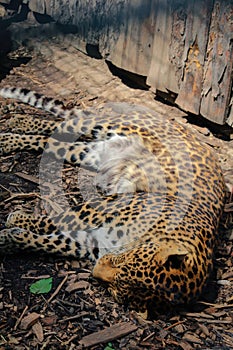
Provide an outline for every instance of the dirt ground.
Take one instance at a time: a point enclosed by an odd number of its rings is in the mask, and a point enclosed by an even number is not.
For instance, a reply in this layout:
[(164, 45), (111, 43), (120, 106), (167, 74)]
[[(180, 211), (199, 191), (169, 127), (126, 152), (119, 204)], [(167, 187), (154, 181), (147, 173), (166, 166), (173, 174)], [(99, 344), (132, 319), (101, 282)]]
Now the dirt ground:
[[(49, 39), (42, 35), (34, 40), (29, 38), (26, 45), (17, 46), (13, 49), (2, 50), (0, 59), (1, 87), (5, 85), (27, 87), (50, 96), (62, 99), (68, 107), (75, 105), (83, 109), (90, 107), (100, 108), (105, 102), (112, 101), (128, 102), (147, 106), (161, 114), (161, 118), (165, 115), (182, 123), (197, 132), (200, 138), (214, 149), (219, 158), (228, 188), (228, 198), (219, 233), (219, 237), (214, 262), (214, 272), (208, 285), (200, 300), (194, 305), (158, 315), (154, 320), (145, 320), (133, 311), (128, 310), (114, 302), (104, 287), (91, 277), (92, 265), (87, 261), (79, 261), (32, 253), (7, 254), (0, 257), (0, 349), (42, 349), (80, 349), (84, 348), (112, 350), (123, 349), (181, 349), (185, 350), (198, 349), (233, 350), (233, 261), (233, 229), (232, 216), (233, 172), (232, 131), (211, 124), (196, 117), (190, 116), (176, 108), (160, 101), (147, 89), (141, 89), (134, 83), (122, 79), (117, 70), (104, 61), (88, 57), (70, 45), (53, 37)], [(19, 152), (0, 158), (0, 224), (2, 228), (8, 214), (18, 209), (40, 213), (44, 210), (38, 183), (40, 154)], [(0, 99), (0, 129), (4, 132), (8, 131), (8, 122), (14, 114), (32, 114), (47, 119), (47, 114), (16, 102)], [(80, 194), (77, 188), (77, 175), (81, 182), (89, 181), (89, 174), (79, 175), (77, 169), (69, 165), (65, 165), (63, 171), (63, 184), (68, 200), (75, 203)], [(52, 290), (45, 294), (34, 294), (29, 290), (33, 282), (52, 277)], [(49, 206), (54, 210), (63, 205), (63, 198), (54, 198), (51, 194), (48, 198)], [(15, 24), (11, 29), (14, 34), (19, 35)]]

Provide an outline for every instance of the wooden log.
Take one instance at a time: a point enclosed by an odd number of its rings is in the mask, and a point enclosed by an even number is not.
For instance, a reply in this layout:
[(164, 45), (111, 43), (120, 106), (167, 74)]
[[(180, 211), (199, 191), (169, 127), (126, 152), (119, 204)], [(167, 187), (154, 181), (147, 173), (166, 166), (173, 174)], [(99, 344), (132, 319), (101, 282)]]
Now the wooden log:
[(232, 52), (233, 28), (232, 20), (233, 6), (232, 0), (123, 0), (96, 0), (89, 2), (85, 0), (56, 0), (52, 2), (48, 0), (30, 0), (29, 7), (34, 12), (49, 15), (57, 22), (67, 26), (67, 32), (72, 31), (75, 39), (69, 44), (89, 53), (90, 47), (95, 46), (99, 48), (100, 56), (110, 61), (117, 67), (144, 77), (144, 81), (155, 93), (159, 91), (163, 94), (169, 94), (179, 107), (195, 114), (200, 114), (212, 121), (221, 124), (228, 122), (232, 125), (232, 114), (230, 110), (233, 58)]
[(230, 104), (230, 99), (232, 80), (233, 56), (233, 47), (232, 43), (233, 35), (233, 23), (231, 17), (233, 13), (233, 5), (232, 0), (226, 0), (224, 1), (216, 1), (214, 7), (212, 14), (205, 64), (204, 69), (202, 96), (200, 112), (205, 117), (219, 124), (224, 124), (227, 117), (228, 107)]
[(123, 322), (122, 322), (109, 327), (97, 332), (95, 332), (82, 338), (79, 343), (81, 345), (85, 348), (87, 348), (102, 343), (106, 343), (124, 336), (137, 330), (137, 326), (131, 323)]

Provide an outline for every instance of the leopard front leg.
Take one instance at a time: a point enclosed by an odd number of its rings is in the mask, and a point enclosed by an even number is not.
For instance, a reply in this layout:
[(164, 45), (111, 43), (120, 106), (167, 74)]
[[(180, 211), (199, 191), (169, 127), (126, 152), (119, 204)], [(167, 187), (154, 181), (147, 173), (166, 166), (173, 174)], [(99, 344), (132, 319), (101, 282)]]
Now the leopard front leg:
[(42, 151), (45, 147), (47, 143), (47, 138), (46, 136), (38, 135), (24, 135), (9, 133), (4, 133), (0, 134), (0, 154), (7, 154), (16, 151), (31, 150)]
[[(4, 254), (7, 252), (14, 252), (18, 250), (18, 249), (22, 249), (22, 243), (21, 238), (18, 240), (17, 241), (17, 237), (23, 237), (24, 233), (24, 229), (15, 227), (13, 228), (7, 228), (0, 231), (0, 253)], [(16, 241), (15, 239), (16, 237)]]
[(16, 227), (10, 227), (0, 231), (0, 253), (4, 254), (26, 249), (36, 251), (50, 252), (58, 253), (62, 254), (56, 250), (52, 250), (51, 247), (52, 241), (50, 245), (48, 245), (48, 241), (50, 241), (50, 235), (38, 235), (33, 232), (28, 230), (24, 228)]
[(36, 217), (32, 215), (17, 211), (9, 215), (6, 224), (7, 229), (0, 231), (0, 250), (7, 251), (7, 249), (14, 250), (14, 248), (23, 249), (28, 249), (36, 251), (42, 251), (46, 253), (53, 253), (64, 256), (72, 256), (78, 258), (82, 258), (89, 255), (88, 246), (82, 245), (77, 239), (73, 238), (71, 232), (66, 232), (56, 226), (51, 219), (45, 216), (40, 216)]

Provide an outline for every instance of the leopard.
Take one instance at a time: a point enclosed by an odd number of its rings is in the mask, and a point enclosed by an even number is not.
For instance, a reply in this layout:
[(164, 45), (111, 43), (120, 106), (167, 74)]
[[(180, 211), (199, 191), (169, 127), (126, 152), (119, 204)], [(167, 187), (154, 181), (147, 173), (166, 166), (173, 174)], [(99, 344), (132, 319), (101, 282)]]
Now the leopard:
[(2, 155), (23, 151), (40, 152), (44, 156), (51, 156), (63, 166), (64, 162), (93, 171), (98, 194), (72, 206), (68, 206), (57, 215), (37, 215), (20, 211), (10, 213), (0, 234), (0, 251), (4, 253), (17, 249), (26, 249), (78, 259), (89, 259), (93, 264), (92, 276), (103, 283), (116, 301), (142, 313), (162, 305), (173, 307), (192, 303), (199, 298), (209, 279), (213, 266), (214, 249), (218, 235), (219, 223), (223, 208), (225, 195), (225, 183), (219, 163), (213, 150), (201, 141), (196, 133), (186, 126), (170, 117), (166, 117), (144, 106), (138, 106), (123, 102), (106, 103), (106, 107), (83, 110), (76, 107), (68, 108), (63, 102), (24, 88), (14, 87), (2, 87), (0, 94), (3, 98), (18, 100), (37, 109), (43, 109), (51, 118), (42, 119), (32, 115), (16, 117), (9, 123), (10, 132), (0, 133), (0, 151)]

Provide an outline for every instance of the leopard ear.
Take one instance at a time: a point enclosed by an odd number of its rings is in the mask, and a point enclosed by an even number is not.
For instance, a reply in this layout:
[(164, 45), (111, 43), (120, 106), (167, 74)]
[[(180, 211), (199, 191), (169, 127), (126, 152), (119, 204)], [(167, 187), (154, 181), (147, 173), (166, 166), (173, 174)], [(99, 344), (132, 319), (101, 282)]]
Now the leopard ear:
[(172, 241), (165, 244), (160, 245), (160, 246), (157, 258), (162, 262), (160, 263), (164, 263), (168, 260), (171, 260), (179, 262), (182, 262), (185, 257), (190, 253), (187, 248), (180, 244), (173, 241)]

